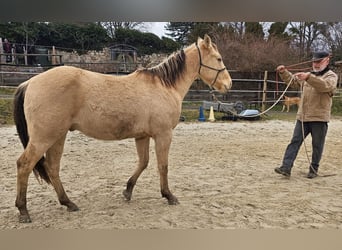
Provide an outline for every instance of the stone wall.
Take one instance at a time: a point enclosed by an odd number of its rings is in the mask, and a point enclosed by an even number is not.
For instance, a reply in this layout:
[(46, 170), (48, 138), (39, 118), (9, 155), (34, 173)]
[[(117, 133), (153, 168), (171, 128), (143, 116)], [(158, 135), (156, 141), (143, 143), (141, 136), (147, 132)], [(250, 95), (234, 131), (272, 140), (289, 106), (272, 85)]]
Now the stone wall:
[(111, 52), (109, 48), (105, 48), (101, 51), (89, 51), (84, 54), (80, 54), (75, 51), (70, 52), (59, 50), (49, 50), (45, 53), (49, 55), (42, 55), (48, 65), (43, 67), (37, 66), (16, 65), (15, 62), (5, 65), (0, 63), (0, 85), (15, 86), (35, 75), (44, 71), (56, 65), (61, 65), (61, 64), (73, 66), (96, 72), (111, 74), (126, 74), (132, 72), (138, 68), (145, 67), (151, 67), (156, 65), (166, 59), (168, 55), (164, 54), (158, 54), (146, 55), (139, 57), (137, 57), (135, 62), (130, 62), (126, 63), (111, 60)]
[[(125, 72), (131, 72), (138, 68), (145, 67), (151, 67), (157, 65), (169, 56), (165, 54), (158, 54), (146, 55), (139, 57), (137, 57), (135, 62), (130, 62), (124, 63), (119, 61), (115, 61), (111, 60), (110, 48), (105, 48), (101, 51), (89, 51), (85, 54), (79, 54), (75, 51), (71, 52), (61, 51), (56, 51), (56, 54), (61, 55), (63, 65), (73, 65), (82, 68), (98, 72), (105, 73)], [(56, 64), (61, 63), (57, 61)]]
[(85, 54), (79, 54), (75, 51), (69, 52), (56, 50), (56, 54), (62, 55), (62, 60), (64, 64), (73, 63), (99, 63), (110, 62), (110, 51), (107, 47), (101, 51), (89, 51)]

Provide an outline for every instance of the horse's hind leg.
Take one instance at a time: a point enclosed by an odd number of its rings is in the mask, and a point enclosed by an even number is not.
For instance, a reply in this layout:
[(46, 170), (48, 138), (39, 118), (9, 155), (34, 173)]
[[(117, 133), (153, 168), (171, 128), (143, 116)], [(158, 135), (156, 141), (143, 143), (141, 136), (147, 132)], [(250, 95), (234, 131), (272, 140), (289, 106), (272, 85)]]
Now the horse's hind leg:
[(57, 194), (60, 204), (63, 205), (67, 206), (68, 211), (75, 211), (79, 210), (77, 206), (72, 202), (71, 202), (66, 193), (61, 182), (59, 174), (60, 166), (60, 162), (62, 155), (63, 152), (66, 135), (60, 139), (47, 151), (46, 156), (46, 163), (44, 166), (50, 179), (53, 186)]
[(161, 191), (162, 197), (165, 197), (168, 201), (169, 205), (174, 205), (179, 204), (178, 199), (173, 195), (169, 189), (168, 184), (168, 160), (169, 150), (171, 142), (172, 136), (172, 131), (169, 131), (171, 132), (156, 137), (155, 139), (155, 143), (157, 160), (158, 168), (160, 176), (160, 181)]
[(137, 152), (139, 160), (138, 166), (137, 167), (134, 173), (130, 178), (127, 183), (126, 189), (123, 192), (124, 197), (129, 201), (131, 198), (133, 189), (137, 181), (137, 180), (143, 171), (147, 166), (149, 161), (149, 145), (150, 139), (149, 137), (145, 137), (143, 138), (135, 139)]
[(27, 193), (28, 181), (29, 176), (39, 159), (44, 155), (44, 149), (35, 147), (32, 143), (28, 143), (27, 147), (17, 161), (17, 195), (15, 204), (18, 209), (20, 214), (19, 218), (19, 222), (23, 223), (27, 223), (31, 222), (31, 220), (27, 208), (27, 202), (26, 197)]

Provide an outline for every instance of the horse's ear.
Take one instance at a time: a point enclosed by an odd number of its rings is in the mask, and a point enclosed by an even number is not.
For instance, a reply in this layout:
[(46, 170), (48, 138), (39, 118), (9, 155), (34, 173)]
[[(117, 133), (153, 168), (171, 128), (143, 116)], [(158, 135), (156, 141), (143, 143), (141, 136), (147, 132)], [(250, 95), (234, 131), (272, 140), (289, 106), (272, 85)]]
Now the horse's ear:
[(204, 43), (207, 48), (210, 48), (212, 45), (211, 39), (206, 33), (204, 36)]
[(197, 44), (199, 44), (203, 39), (200, 37), (198, 37), (197, 40)]

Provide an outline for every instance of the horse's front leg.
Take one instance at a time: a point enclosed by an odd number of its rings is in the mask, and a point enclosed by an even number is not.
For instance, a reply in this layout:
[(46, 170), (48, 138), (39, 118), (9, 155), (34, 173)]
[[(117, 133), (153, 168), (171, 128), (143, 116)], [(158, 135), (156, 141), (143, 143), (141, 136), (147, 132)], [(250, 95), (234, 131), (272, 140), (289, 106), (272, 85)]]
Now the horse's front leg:
[(168, 200), (168, 204), (170, 205), (174, 205), (179, 204), (178, 199), (173, 195), (169, 189), (168, 182), (168, 158), (170, 146), (172, 138), (172, 130), (165, 134), (159, 135), (154, 138), (155, 142), (155, 146), (157, 159), (158, 168), (160, 176), (160, 181), (161, 191), (162, 197), (164, 197)]
[(126, 200), (131, 200), (133, 189), (137, 181), (137, 180), (143, 171), (147, 166), (149, 161), (149, 147), (150, 137), (147, 137), (143, 138), (135, 139), (136, 147), (139, 160), (138, 166), (137, 167), (135, 171), (128, 181), (127, 184), (126, 188), (123, 192), (123, 194)]

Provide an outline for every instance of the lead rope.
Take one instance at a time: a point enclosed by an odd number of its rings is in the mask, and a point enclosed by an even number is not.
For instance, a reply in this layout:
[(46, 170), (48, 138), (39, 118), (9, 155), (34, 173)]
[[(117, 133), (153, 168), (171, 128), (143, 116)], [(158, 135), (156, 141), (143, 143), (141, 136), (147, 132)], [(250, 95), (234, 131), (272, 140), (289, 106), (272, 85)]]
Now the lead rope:
[[(250, 118), (258, 117), (265, 114), (270, 111), (273, 107), (279, 103), (285, 94), (295, 77), (293, 75), (289, 83), (286, 87), (285, 89), (276, 101), (276, 102), (272, 104), (269, 108), (262, 112), (258, 114), (252, 115), (241, 115), (233, 111), (228, 111), (235, 116), (239, 117)], [(215, 95), (214, 90), (213, 90), (209, 92), (213, 94), (212, 95), (213, 99), (220, 104), (222, 104), (222, 102), (218, 100), (218, 99)]]
[[(272, 104), (269, 108), (262, 112), (258, 114), (252, 115), (243, 115), (243, 116), (233, 111), (228, 111), (235, 116), (240, 117), (249, 118), (253, 118), (258, 117), (265, 114), (270, 111), (273, 107), (279, 103), (285, 94), (295, 77), (293, 74), (292, 77), (287, 85), (285, 89), (273, 105)], [(290, 71), (302, 71), (307, 70), (312, 68), (294, 68), (294, 67), (312, 62), (312, 60), (308, 61), (306, 61), (299, 63), (286, 66), (285, 68)], [(212, 90), (208, 93), (212, 93), (212, 96), (214, 100), (220, 104), (222, 104), (222, 102), (218, 100), (218, 99), (215, 95), (214, 90)], [(276, 81), (278, 84), (278, 75), (276, 72), (276, 77), (277, 77)]]
[[(312, 163), (310, 159), (308, 150), (305, 139), (306, 137), (304, 133), (304, 110), (302, 106), (301, 122), (302, 136), (305, 152), (310, 168), (318, 177), (318, 172), (313, 168)], [(301, 102), (304, 103), (304, 96), (302, 95), (304, 86), (302, 84), (301, 89), (301, 98), (302, 98)]]

